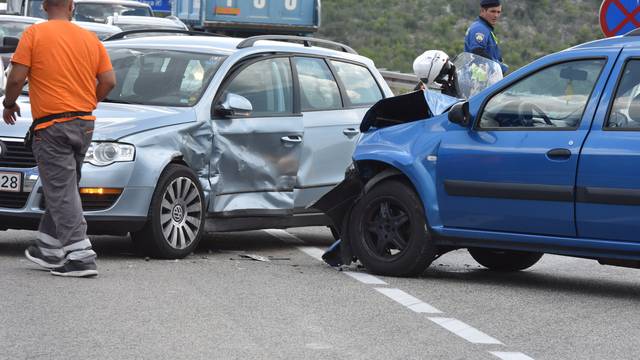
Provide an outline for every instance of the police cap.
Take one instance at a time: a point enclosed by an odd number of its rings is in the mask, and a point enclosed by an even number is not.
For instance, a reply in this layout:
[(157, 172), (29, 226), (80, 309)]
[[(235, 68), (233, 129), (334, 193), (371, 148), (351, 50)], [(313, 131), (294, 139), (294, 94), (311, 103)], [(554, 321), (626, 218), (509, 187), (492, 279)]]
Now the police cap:
[(501, 4), (500, 0), (480, 0), (480, 6), (483, 7), (487, 8), (492, 7), (500, 6)]

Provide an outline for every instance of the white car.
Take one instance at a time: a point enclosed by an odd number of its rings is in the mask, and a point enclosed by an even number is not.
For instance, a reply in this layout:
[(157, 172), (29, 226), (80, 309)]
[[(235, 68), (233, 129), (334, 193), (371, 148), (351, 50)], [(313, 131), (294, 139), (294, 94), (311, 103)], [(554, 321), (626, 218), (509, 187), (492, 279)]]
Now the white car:
[(188, 30), (188, 27), (181, 21), (178, 18), (171, 16), (165, 18), (141, 16), (113, 16), (108, 19), (107, 23), (118, 27), (123, 31), (153, 29), (165, 29)]

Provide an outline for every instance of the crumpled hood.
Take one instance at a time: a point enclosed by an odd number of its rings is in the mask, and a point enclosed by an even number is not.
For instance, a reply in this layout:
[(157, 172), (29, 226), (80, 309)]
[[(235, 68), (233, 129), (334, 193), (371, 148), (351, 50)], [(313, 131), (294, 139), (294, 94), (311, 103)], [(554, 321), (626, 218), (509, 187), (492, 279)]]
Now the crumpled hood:
[[(191, 108), (186, 108), (106, 103), (100, 103), (94, 113), (96, 119), (93, 140), (116, 140), (132, 134), (156, 128), (195, 121), (195, 111)], [(16, 137), (23, 138), (32, 122), (30, 105), (27, 97), (21, 96), (17, 102), (21, 109), (21, 115), (15, 125), (6, 125), (4, 122), (0, 123), (0, 137)]]

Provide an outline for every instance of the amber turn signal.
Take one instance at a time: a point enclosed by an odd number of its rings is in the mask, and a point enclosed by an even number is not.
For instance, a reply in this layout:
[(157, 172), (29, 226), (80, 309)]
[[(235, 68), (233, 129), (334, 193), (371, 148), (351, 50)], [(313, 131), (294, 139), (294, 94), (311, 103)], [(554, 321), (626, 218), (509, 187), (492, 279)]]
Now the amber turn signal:
[(122, 189), (118, 188), (80, 188), (80, 194), (93, 195), (118, 195), (122, 193)]

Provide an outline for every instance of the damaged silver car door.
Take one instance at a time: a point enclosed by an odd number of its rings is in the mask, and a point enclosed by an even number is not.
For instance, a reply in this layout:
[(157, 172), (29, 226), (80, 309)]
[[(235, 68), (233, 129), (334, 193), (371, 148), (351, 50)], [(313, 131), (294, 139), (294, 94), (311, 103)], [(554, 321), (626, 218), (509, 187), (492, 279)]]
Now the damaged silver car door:
[(215, 194), (211, 211), (216, 213), (237, 211), (262, 213), (277, 210), (291, 210), (294, 204), (294, 189), (300, 160), (304, 131), (301, 114), (294, 112), (294, 96), (291, 66), (289, 57), (272, 57), (252, 61), (244, 64), (226, 79), (213, 104), (213, 143), (211, 160), (212, 188)]

